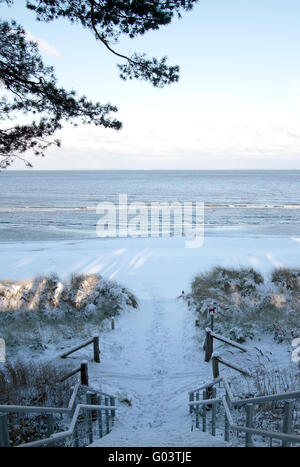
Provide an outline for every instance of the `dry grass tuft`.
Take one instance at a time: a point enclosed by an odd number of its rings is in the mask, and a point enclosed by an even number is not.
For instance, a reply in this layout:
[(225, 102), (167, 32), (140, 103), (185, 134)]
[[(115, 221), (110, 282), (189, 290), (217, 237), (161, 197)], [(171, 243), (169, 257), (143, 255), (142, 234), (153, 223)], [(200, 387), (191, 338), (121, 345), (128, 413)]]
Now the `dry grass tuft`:
[(300, 269), (279, 268), (274, 270), (271, 276), (271, 281), (275, 284), (280, 288), (285, 291), (300, 292)]
[[(294, 364), (285, 368), (279, 367), (271, 368), (266, 364), (261, 362), (251, 368), (251, 378), (244, 378), (244, 387), (238, 394), (242, 398), (266, 396), (299, 390), (300, 378), (299, 368)], [(284, 401), (271, 401), (254, 405), (255, 410), (254, 419), (254, 427), (259, 429), (273, 431), (282, 431), (282, 427), (284, 412)], [(293, 429), (296, 433), (300, 434), (300, 424), (299, 420), (300, 406), (300, 401), (297, 399), (294, 406)], [(246, 419), (245, 410), (241, 407), (238, 422), (245, 425)]]
[(264, 280), (263, 276), (252, 268), (228, 269), (220, 267), (215, 267), (210, 271), (196, 276), (191, 285), (191, 293), (186, 296), (187, 304), (199, 314), (199, 322), (201, 327), (205, 328), (208, 324), (207, 313), (209, 304), (217, 305), (218, 315), (215, 321), (216, 330), (223, 333), (229, 337), (239, 333), (243, 341), (263, 332), (272, 333), (277, 341), (290, 340), (298, 336), (300, 329), (300, 296), (299, 292), (300, 270), (296, 269), (277, 269), (273, 271), (270, 281)]
[(64, 282), (54, 275), (16, 282), (3, 280), (0, 284), (0, 313), (1, 337), (5, 338), (8, 346), (23, 345), (33, 345), (42, 348), (49, 343), (62, 339), (68, 339), (80, 334), (82, 338), (91, 334), (90, 326), (100, 326), (104, 319), (120, 314), (121, 310), (129, 307), (138, 308), (137, 300), (131, 292), (114, 281), (107, 280), (97, 274), (73, 275), (69, 283)]
[[(59, 381), (68, 371), (67, 366), (57, 366), (57, 364), (47, 363), (26, 363), (19, 360), (13, 363), (7, 363), (0, 371), (0, 404), (7, 405), (21, 405), (67, 407), (72, 390), (76, 377), (71, 378), (60, 384)], [(47, 430), (46, 415), (34, 414), (35, 413), (25, 414), (8, 413), (8, 419), (9, 433), (12, 446), (42, 438), (47, 436)], [(59, 414), (54, 416), (55, 431), (59, 431), (65, 428), (64, 421)]]

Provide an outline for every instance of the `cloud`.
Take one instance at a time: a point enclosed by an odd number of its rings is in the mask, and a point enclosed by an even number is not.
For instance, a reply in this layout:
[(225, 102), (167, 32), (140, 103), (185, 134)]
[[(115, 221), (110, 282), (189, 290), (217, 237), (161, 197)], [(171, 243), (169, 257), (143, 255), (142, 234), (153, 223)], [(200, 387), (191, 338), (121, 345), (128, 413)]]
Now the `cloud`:
[(124, 128), (118, 132), (94, 126), (80, 126), (75, 129), (68, 124), (57, 136), (62, 139), (62, 148), (49, 150), (45, 159), (34, 161), (35, 168), (42, 169), (161, 169), (174, 168), (178, 169), (245, 168), (300, 168), (300, 112), (278, 110), (274, 111), (257, 108), (212, 107), (206, 108), (194, 108), (144, 107), (132, 108), (122, 111), (118, 117), (124, 122)]
[(81, 129), (76, 136), (73, 131), (67, 133), (65, 142), (75, 149), (81, 146), (83, 150), (85, 145), (91, 152), (95, 149), (121, 155), (145, 154), (170, 160), (180, 154), (188, 154), (196, 159), (202, 154), (213, 155), (225, 158), (232, 158), (244, 154), (248, 154), (252, 157), (272, 156), (276, 158), (293, 157), (299, 159), (300, 149), (299, 141), (300, 133), (300, 114), (295, 112), (273, 112), (261, 109), (241, 108), (205, 108), (197, 109), (193, 108), (163, 109), (131, 109), (122, 119), (124, 123), (124, 129), (117, 133), (107, 134), (107, 130), (90, 127)]
[(31, 34), (28, 30), (26, 33), (26, 36), (27, 40), (35, 42), (38, 46), (41, 51), (48, 55), (54, 56), (54, 57), (58, 58), (61, 56), (59, 52), (56, 48), (52, 46), (42, 39), (40, 39)]

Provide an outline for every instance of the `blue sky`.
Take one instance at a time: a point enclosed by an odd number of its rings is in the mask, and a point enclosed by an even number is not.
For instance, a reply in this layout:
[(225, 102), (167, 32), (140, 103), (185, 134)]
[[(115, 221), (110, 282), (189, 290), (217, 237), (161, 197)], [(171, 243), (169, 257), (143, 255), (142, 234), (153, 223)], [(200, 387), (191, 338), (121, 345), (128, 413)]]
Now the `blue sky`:
[(124, 82), (118, 78), (117, 60), (95, 41), (91, 33), (65, 21), (58, 21), (46, 24), (36, 22), (33, 13), (25, 9), (23, 0), (18, 0), (13, 8), (1, 7), (1, 17), (15, 17), (33, 37), (39, 40), (44, 60), (54, 66), (61, 85), (104, 103), (110, 102), (119, 106), (119, 116), (125, 127), (119, 132), (84, 126), (76, 129), (66, 126), (59, 134), (63, 144), (61, 149), (49, 149), (46, 159), (33, 161), (36, 169), (213, 169), (300, 169), (300, 25), (300, 0), (201, 0), (191, 12), (184, 14), (183, 18), (162, 29), (133, 40), (122, 38), (116, 47), (120, 52), (143, 51), (152, 56), (168, 56), (170, 62), (181, 66), (181, 81), (164, 89), (155, 89), (150, 84), (136, 81)]

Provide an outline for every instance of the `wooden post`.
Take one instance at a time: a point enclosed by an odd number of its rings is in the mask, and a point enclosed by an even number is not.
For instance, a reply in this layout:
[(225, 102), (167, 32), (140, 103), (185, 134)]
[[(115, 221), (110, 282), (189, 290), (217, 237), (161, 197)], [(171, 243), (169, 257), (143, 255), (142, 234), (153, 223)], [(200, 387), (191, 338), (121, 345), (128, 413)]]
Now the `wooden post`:
[[(86, 416), (87, 428), (87, 432), (89, 440), (89, 444), (92, 444), (93, 442), (93, 428), (92, 415), (92, 411), (86, 409)], [(87, 392), (86, 395), (86, 401), (87, 405), (91, 405), (92, 401), (91, 400), (92, 393), (91, 392)]]
[[(78, 425), (78, 418), (77, 420), (74, 431), (74, 447), (79, 447), (79, 442)], [(70, 413), (70, 423), (72, 419), (76, 408), (75, 402), (73, 405), (72, 411)]]
[(78, 429), (78, 425), (76, 425), (76, 427), (74, 431), (74, 447), (79, 447), (79, 440)]
[(9, 437), (7, 419), (7, 414), (1, 413), (0, 414), (0, 447), (9, 447), (10, 443), (9, 442)]
[[(246, 427), (248, 428), (252, 428), (253, 426), (253, 421), (254, 405), (252, 404), (247, 404), (246, 407)], [(246, 433), (245, 442), (245, 446), (248, 447), (252, 447), (253, 445), (252, 438), (252, 434), (250, 433)]]
[[(102, 438), (103, 436), (103, 432), (102, 415), (102, 410), (98, 411), (98, 424), (99, 434), (99, 438)], [(100, 405), (101, 405), (101, 398), (100, 394), (97, 398), (97, 404)]]
[(218, 356), (216, 355), (212, 357), (212, 364), (213, 378), (215, 379), (219, 377), (219, 363)]
[(224, 429), (224, 439), (227, 443), (229, 440), (229, 424), (225, 413)]
[[(115, 404), (116, 398), (114, 397), (110, 397), (110, 405), (113, 407), (115, 407), (116, 403)], [(115, 409), (112, 409), (111, 412), (111, 417), (114, 418), (116, 413)]]
[[(189, 396), (189, 401), (192, 402), (194, 401), (194, 393), (190, 393)], [(193, 410), (194, 407), (192, 406), (194, 405), (190, 405), (189, 407), (190, 414), (192, 414)]]
[(210, 327), (213, 332), (214, 329), (214, 316), (215, 315), (211, 314), (210, 319)]
[(115, 328), (115, 323), (114, 318), (112, 318), (111, 323), (111, 329), (114, 330)]
[(213, 390), (213, 386), (209, 386), (211, 387), (207, 387), (206, 390), (206, 399), (210, 399), (212, 398)]
[[(106, 429), (106, 433), (107, 435), (110, 431), (109, 420), (109, 414), (108, 410), (105, 410)], [(108, 406), (109, 404), (109, 398), (107, 397), (105, 397), (105, 405)]]
[[(293, 416), (294, 402), (292, 401), (285, 401), (284, 406), (284, 410), (283, 429), (283, 433), (291, 433), (292, 429), (292, 422)], [(282, 447), (286, 447), (290, 446), (290, 442), (286, 441), (282, 441)]]
[[(206, 388), (205, 393), (206, 391), (206, 395), (205, 399), (209, 400), (209, 399), (213, 398), (214, 391), (214, 387), (213, 386), (209, 386), (211, 387)], [(212, 404), (208, 404), (206, 407), (209, 409), (213, 408), (212, 407)]]
[[(207, 406), (203, 406), (202, 424), (202, 431), (205, 432), (206, 432), (206, 412)], [(207, 399), (207, 391), (205, 391), (207, 390), (203, 391), (203, 400)]]
[(213, 338), (212, 333), (211, 335), (211, 331), (209, 336), (210, 352), (210, 357), (211, 357), (214, 351)]
[(96, 363), (100, 363), (100, 357), (99, 340), (99, 336), (94, 336), (93, 339), (93, 344), (94, 356), (94, 360)]
[[(196, 428), (199, 429), (199, 405), (195, 406), (196, 408)], [(199, 401), (199, 391), (197, 391), (196, 394), (196, 401)]]
[[(216, 404), (212, 404), (212, 425), (211, 432), (214, 437), (216, 434)], [(216, 396), (216, 388), (213, 388), (212, 391), (212, 398), (215, 398)]]
[(54, 422), (53, 415), (54, 414), (50, 413), (48, 414), (47, 415), (47, 436), (49, 437), (53, 434), (54, 430)]
[(206, 328), (206, 332), (205, 349), (205, 362), (209, 362), (212, 354), (213, 352), (213, 339), (211, 335), (211, 331), (210, 328)]
[(269, 439), (269, 447), (273, 447), (273, 444), (271, 436)]
[(81, 363), (80, 371), (81, 375), (81, 384), (87, 386), (88, 386), (88, 365), (87, 361), (83, 360)]
[[(226, 442), (229, 442), (230, 437), (229, 430), (229, 423), (227, 419), (226, 412), (225, 413), (225, 421), (224, 434), (224, 438)], [(230, 402), (228, 394), (226, 392), (226, 396), (225, 396), (228, 407), (230, 408)]]
[[(96, 393), (91, 393), (91, 404), (93, 405), (97, 405), (97, 397)], [(93, 410), (92, 413), (92, 421), (95, 422), (97, 420), (98, 412), (97, 410)]]

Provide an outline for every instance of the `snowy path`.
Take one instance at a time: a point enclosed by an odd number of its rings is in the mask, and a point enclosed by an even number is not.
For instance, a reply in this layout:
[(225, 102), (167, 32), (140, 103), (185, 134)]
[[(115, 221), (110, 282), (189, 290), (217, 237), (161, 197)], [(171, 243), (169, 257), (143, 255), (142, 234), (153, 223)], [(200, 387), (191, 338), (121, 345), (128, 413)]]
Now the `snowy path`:
[(207, 433), (195, 432), (187, 432), (183, 430), (173, 430), (171, 429), (167, 431), (147, 430), (139, 430), (137, 435), (137, 431), (128, 431), (114, 430), (108, 435), (93, 444), (89, 447), (161, 447), (227, 447), (227, 443)]
[(108, 348), (102, 344), (103, 362), (101, 366), (101, 379), (104, 388), (113, 389), (132, 402), (132, 406), (120, 411), (120, 423), (130, 429), (157, 428), (169, 425), (170, 412), (174, 409), (174, 400), (178, 394), (184, 393), (184, 411), (187, 411), (187, 397), (186, 390), (199, 382), (202, 364), (199, 357), (198, 343), (189, 331), (193, 331), (187, 318), (185, 307), (174, 300), (161, 300), (155, 298), (141, 301), (139, 310), (123, 316), (117, 321), (115, 332), (109, 334)]
[[(141, 300), (139, 310), (121, 317), (117, 322), (115, 331), (109, 335), (109, 343), (103, 349), (103, 361), (100, 372), (103, 390), (118, 393), (119, 399), (128, 399), (132, 405), (119, 403), (117, 422), (113, 432), (95, 444), (103, 446), (144, 446), (172, 446), (222, 445), (222, 441), (207, 435), (203, 436), (199, 433), (191, 433), (191, 421), (188, 411), (187, 391), (207, 378), (207, 370), (199, 352), (199, 343), (195, 333), (195, 328), (184, 305), (180, 300), (159, 298), (157, 291), (151, 289), (152, 298)], [(98, 378), (94, 372), (93, 378)]]

